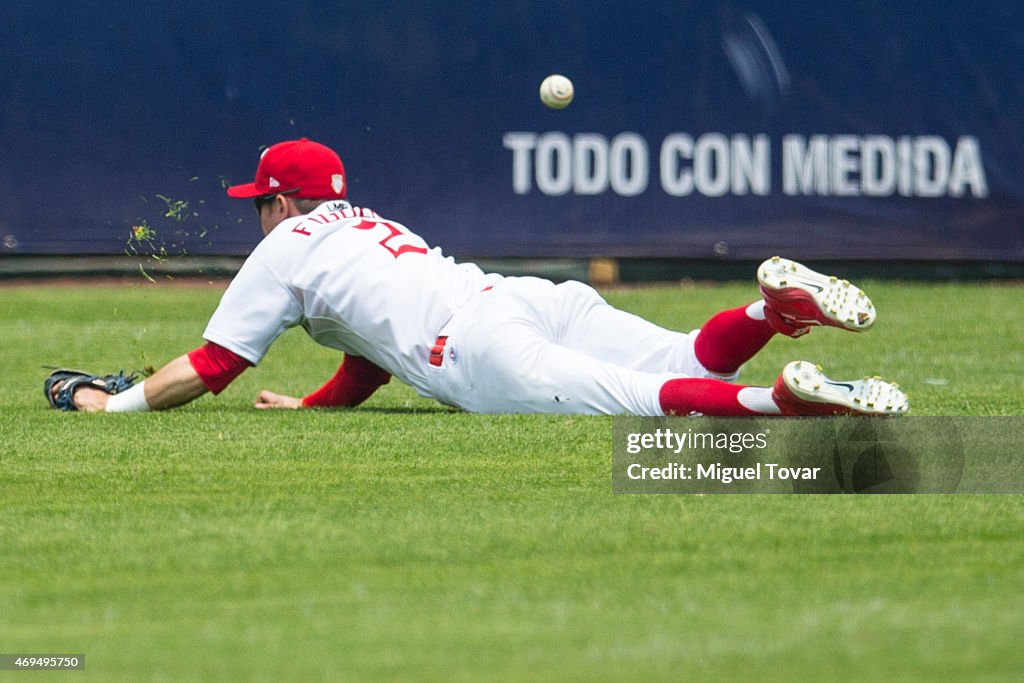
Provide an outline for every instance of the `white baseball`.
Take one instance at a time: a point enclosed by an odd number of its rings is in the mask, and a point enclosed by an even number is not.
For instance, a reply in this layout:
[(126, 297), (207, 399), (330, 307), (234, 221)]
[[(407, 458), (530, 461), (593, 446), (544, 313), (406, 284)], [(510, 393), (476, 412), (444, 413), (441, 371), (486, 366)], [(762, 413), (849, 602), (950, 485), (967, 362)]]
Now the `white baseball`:
[(540, 87), (540, 98), (543, 103), (550, 108), (557, 109), (562, 109), (569, 105), (573, 99), (574, 95), (574, 87), (572, 81), (563, 75), (557, 74), (553, 74), (544, 79)]

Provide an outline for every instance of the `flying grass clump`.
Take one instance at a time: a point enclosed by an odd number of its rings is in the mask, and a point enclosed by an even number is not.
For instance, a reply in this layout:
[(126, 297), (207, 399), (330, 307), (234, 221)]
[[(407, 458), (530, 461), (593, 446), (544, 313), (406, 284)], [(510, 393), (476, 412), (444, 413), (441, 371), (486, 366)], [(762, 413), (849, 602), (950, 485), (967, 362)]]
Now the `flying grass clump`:
[[(164, 239), (168, 232), (163, 229), (159, 232), (149, 222), (146, 218), (139, 218), (130, 227), (129, 234), (124, 251), (126, 255), (164, 263), (172, 258), (188, 256), (183, 240), (191, 235), (179, 226), (191, 218), (198, 218), (198, 212), (190, 209), (190, 202), (161, 194), (153, 195), (163, 203), (162, 218), (170, 222), (172, 239)], [(151, 282), (155, 282), (154, 278), (146, 271), (146, 261), (139, 262), (139, 273)], [(206, 236), (208, 229), (202, 228), (197, 235), (201, 238)], [(143, 196), (143, 202), (149, 204), (148, 200)], [(169, 274), (167, 279), (174, 279)]]

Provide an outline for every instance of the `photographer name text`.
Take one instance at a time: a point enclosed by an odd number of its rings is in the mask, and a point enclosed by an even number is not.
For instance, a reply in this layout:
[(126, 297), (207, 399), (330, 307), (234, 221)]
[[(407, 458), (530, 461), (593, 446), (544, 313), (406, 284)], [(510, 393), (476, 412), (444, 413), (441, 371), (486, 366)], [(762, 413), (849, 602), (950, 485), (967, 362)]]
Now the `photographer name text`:
[(817, 480), (822, 468), (818, 467), (790, 467), (773, 463), (759, 463), (746, 467), (729, 466), (718, 463), (687, 465), (680, 463), (671, 463), (657, 467), (649, 467), (634, 462), (626, 468), (627, 477), (632, 480), (711, 480), (726, 484), (744, 480), (759, 481), (763, 479), (772, 480)]

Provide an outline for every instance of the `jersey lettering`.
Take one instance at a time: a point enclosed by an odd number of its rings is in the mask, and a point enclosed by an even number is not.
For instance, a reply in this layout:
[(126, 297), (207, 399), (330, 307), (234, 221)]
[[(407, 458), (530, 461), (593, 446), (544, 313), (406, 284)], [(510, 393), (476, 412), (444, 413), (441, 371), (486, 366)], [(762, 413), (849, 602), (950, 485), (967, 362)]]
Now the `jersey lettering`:
[(355, 229), (362, 230), (372, 230), (378, 226), (384, 226), (390, 232), (378, 243), (392, 254), (396, 259), (402, 255), (408, 253), (426, 254), (429, 251), (425, 248), (408, 244), (402, 244), (402, 238), (409, 236), (399, 228), (392, 224), (386, 221), (372, 221), (363, 219), (360, 223), (351, 226)]
[(315, 225), (325, 226), (342, 220), (361, 218), (360, 222), (351, 226), (353, 229), (369, 231), (381, 226), (387, 229), (388, 234), (378, 243), (396, 258), (408, 253), (426, 254), (428, 250), (423, 247), (403, 242), (403, 238), (409, 238), (409, 233), (391, 223), (383, 220), (374, 212), (368, 209), (350, 208), (324, 214), (314, 215), (308, 217), (293, 228), (291, 232), (307, 236), (313, 236), (309, 229)]
[(325, 214), (315, 215), (311, 215), (292, 229), (293, 233), (301, 234), (307, 236), (313, 236), (305, 226), (309, 223), (313, 223), (319, 225), (328, 225), (339, 221), (358, 217), (365, 218), (378, 218), (377, 214), (369, 209), (355, 208), (348, 208), (335, 211)]

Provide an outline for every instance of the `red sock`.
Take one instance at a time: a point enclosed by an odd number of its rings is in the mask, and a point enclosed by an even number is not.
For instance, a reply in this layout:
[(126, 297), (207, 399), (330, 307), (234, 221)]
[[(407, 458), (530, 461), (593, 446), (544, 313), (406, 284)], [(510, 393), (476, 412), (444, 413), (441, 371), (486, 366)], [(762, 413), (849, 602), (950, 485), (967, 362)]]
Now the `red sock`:
[(746, 387), (719, 380), (699, 378), (681, 378), (667, 381), (660, 390), (659, 399), (662, 410), (667, 415), (685, 416), (695, 412), (709, 416), (748, 416), (760, 414), (743, 406), (738, 399), (739, 391)]
[(724, 311), (713, 316), (701, 329), (694, 342), (694, 350), (698, 361), (709, 371), (722, 374), (731, 374), (763, 348), (775, 333), (766, 320), (756, 320), (748, 316), (744, 307)]

